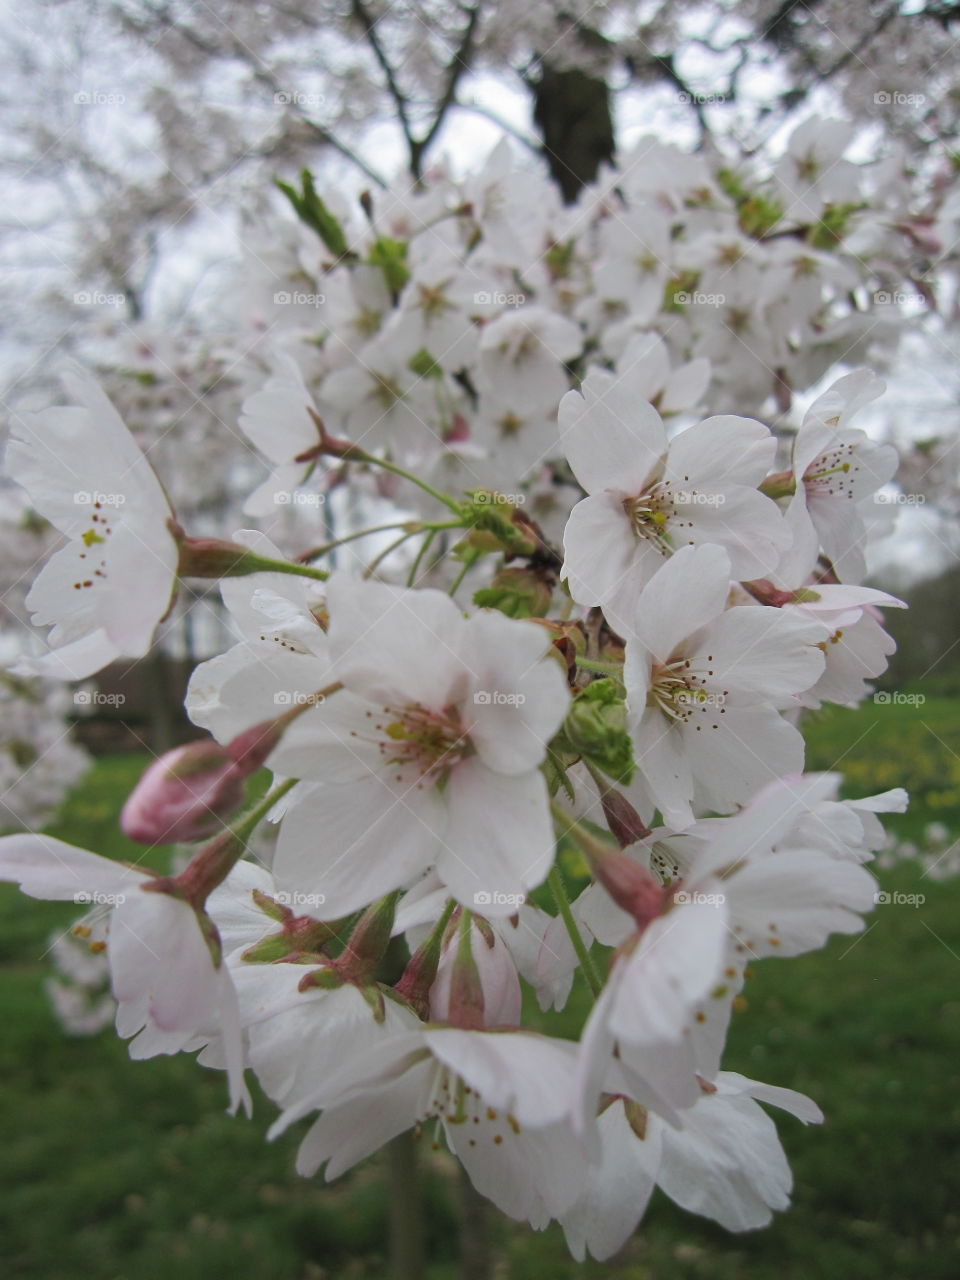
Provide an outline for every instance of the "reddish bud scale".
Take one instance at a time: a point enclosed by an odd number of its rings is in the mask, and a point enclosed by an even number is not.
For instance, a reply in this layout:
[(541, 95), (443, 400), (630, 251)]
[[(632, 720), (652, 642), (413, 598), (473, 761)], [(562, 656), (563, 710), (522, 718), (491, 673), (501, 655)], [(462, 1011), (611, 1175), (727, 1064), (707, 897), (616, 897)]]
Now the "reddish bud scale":
[(626, 854), (610, 851), (604, 857), (591, 859), (592, 871), (617, 905), (632, 916), (641, 932), (655, 919), (661, 915), (671, 890), (655, 879), (651, 873)]
[(332, 964), (343, 981), (348, 981), (362, 986), (370, 983), (390, 944), (399, 892), (395, 891), (368, 907), (354, 927), (345, 948)]
[(601, 800), (604, 814), (611, 832), (616, 838), (622, 848), (644, 839), (650, 835), (650, 829), (644, 824), (636, 810), (618, 790), (611, 788), (602, 795)]
[(178, 539), (180, 554), (177, 576), (217, 579), (227, 576), (245, 575), (256, 570), (256, 559), (246, 547), (226, 540), (182, 536)]
[(248, 776), (263, 765), (281, 738), (283, 729), (281, 718), (274, 720), (262, 722), (234, 737), (227, 746), (226, 751), (244, 776)]
[(443, 927), (433, 931), (410, 959), (399, 981), (395, 984), (394, 991), (422, 1020), (429, 1020), (430, 992), (436, 979), (439, 962), (445, 943), (454, 928), (462, 909), (457, 907), (447, 920), (441, 922)]

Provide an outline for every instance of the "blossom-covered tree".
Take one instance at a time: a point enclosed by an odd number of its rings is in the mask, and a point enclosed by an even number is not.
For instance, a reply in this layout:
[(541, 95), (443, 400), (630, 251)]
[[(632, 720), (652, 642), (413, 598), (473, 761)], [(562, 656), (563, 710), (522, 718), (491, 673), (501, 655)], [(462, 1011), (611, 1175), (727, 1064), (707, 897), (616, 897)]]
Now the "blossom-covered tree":
[[(868, 551), (891, 527), (877, 495), (896, 475), (896, 452), (861, 425), (883, 385), (868, 366), (888, 360), (907, 321), (882, 295), (933, 269), (902, 155), (862, 157), (851, 122), (826, 114), (788, 123), (780, 151), (746, 155), (729, 137), (685, 148), (648, 135), (596, 153), (605, 162), (556, 185), (559, 150), (531, 166), (505, 137), (475, 166), (444, 160), (437, 141), (473, 66), (508, 65), (535, 88), (543, 137), (564, 133), (549, 98), (624, 66), (689, 93), (676, 42), (695, 17), (678, 3), (634, 36), (616, 27), (635, 7), (605, 6), (603, 32), (550, 6), (381, 9), (359, 3), (312, 18), (267, 6), (112, 6), (129, 38), (163, 30), (158, 56), (201, 78), (228, 56), (281, 106), (289, 153), (263, 142), (259, 157), (293, 154), (307, 137), (357, 157), (346, 93), (328, 125), (312, 122), (297, 58), (319, 28), (331, 40), (316, 96), (334, 72), (368, 91), (355, 110), (365, 118), (386, 99), (408, 154), (398, 177), (353, 188), (306, 168), (248, 206), (241, 269), (217, 291), (223, 341), (117, 323), (83, 350), (106, 371), (107, 396), (87, 372), (66, 372), (64, 403), (13, 406), (5, 470), (61, 538), (23, 602), (35, 625), (17, 624), (18, 669), (69, 682), (94, 676), (115, 658), (148, 653), (170, 608), (192, 609), (202, 587), (218, 587), (235, 640), (195, 668), (184, 705), (204, 739), (154, 761), (123, 808), (123, 830), (148, 846), (177, 838), (187, 854), (165, 873), (119, 864), (32, 831), (0, 838), (0, 875), (30, 894), (89, 906), (73, 937), (106, 957), (118, 1029), (138, 1059), (186, 1050), (225, 1075), (232, 1110), (249, 1105), (248, 1071), (280, 1111), (273, 1132), (318, 1112), (300, 1147), (298, 1170), (332, 1178), (405, 1132), (446, 1145), (480, 1194), (536, 1229), (558, 1220), (576, 1257), (609, 1258), (640, 1222), (653, 1188), (734, 1231), (762, 1226), (789, 1204), (790, 1170), (764, 1103), (817, 1123), (811, 1099), (722, 1070), (725, 1036), (749, 962), (801, 954), (861, 929), (877, 890), (867, 865), (884, 837), (876, 814), (903, 810), (904, 792), (840, 800), (838, 775), (804, 772), (803, 710), (860, 701), (892, 651), (881, 610), (902, 602), (864, 582)], [(798, 92), (846, 73), (807, 58), (795, 14), (761, 12), (761, 55), (796, 69)], [(742, 21), (725, 13), (690, 43), (752, 59)], [(576, 984), (586, 1010), (576, 1039), (551, 1020)], [(104, 1016), (59, 985), (53, 998), (85, 1030)], [(263, 765), (274, 780), (265, 798), (243, 809), (244, 781)], [(694, 119), (708, 132), (708, 104), (694, 100)]]

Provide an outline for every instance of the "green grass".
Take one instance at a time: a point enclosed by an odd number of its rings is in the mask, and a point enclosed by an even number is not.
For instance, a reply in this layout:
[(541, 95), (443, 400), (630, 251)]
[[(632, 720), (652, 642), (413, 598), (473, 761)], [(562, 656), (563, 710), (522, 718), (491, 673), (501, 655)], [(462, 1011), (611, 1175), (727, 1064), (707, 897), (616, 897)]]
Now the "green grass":
[[(954, 1279), (960, 1264), (960, 880), (931, 884), (914, 865), (883, 874), (884, 887), (927, 896), (922, 907), (880, 906), (859, 939), (837, 938), (824, 951), (793, 960), (761, 962), (746, 989), (747, 1009), (735, 1017), (725, 1066), (812, 1094), (828, 1117), (819, 1130), (783, 1116), (779, 1127), (796, 1176), (794, 1207), (767, 1230), (734, 1237), (655, 1198), (641, 1230), (614, 1262), (579, 1267), (570, 1261), (556, 1227), (538, 1236), (491, 1213), (490, 1229), (500, 1274), (513, 1280), (566, 1280), (578, 1276), (624, 1280), (826, 1278), (870, 1280), (880, 1276)], [(63, 1037), (42, 996), (48, 935), (74, 917), (76, 908), (30, 901), (0, 885), (0, 959), (3, 963), (0, 1119), (0, 1275), (45, 1280), (199, 1280), (221, 1275), (236, 1280), (341, 1280), (385, 1276), (386, 1186), (383, 1165), (375, 1159), (331, 1187), (292, 1173), (297, 1133), (264, 1143), (273, 1108), (259, 1096), (253, 1121), (225, 1116), (224, 1080), (182, 1056), (135, 1064), (110, 1032), (86, 1041)], [(810, 728), (810, 767), (849, 769), (852, 795), (884, 788), (909, 775), (919, 801), (896, 825), (913, 836), (934, 818), (960, 831), (955, 756), (960, 750), (957, 704), (932, 699), (922, 707), (874, 705), (821, 717)], [(54, 833), (111, 856), (134, 858), (140, 853), (115, 830), (115, 812), (145, 762), (129, 757), (102, 760), (68, 806)], [(431, 1156), (426, 1181), (430, 1280), (456, 1277), (456, 1188), (445, 1156)], [(572, 1019), (585, 1008), (583, 991), (576, 993)]]

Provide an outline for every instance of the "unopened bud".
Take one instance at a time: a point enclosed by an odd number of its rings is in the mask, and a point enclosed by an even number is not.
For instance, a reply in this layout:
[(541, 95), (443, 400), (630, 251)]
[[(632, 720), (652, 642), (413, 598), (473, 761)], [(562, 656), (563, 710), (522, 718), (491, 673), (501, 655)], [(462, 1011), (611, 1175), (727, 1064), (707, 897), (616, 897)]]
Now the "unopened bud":
[(238, 809), (244, 799), (244, 782), (248, 771), (237, 764), (228, 750), (211, 740), (190, 743), (166, 753), (148, 767), (123, 807), (119, 823), (125, 835), (141, 843), (193, 842), (210, 837), (222, 829), (225, 820)]
[(635, 769), (632, 742), (626, 728), (626, 710), (622, 690), (617, 681), (607, 678), (593, 681), (575, 697), (565, 720), (558, 739), (558, 745), (562, 751), (582, 756), (590, 763), (618, 781), (629, 784)]
[(627, 854), (610, 850), (603, 857), (590, 859), (592, 869), (597, 879), (618, 906), (632, 916), (641, 932), (655, 919), (661, 915), (668, 895), (670, 891), (647, 870)]
[(479, 927), (465, 912), (458, 935), (449, 942), (441, 958), (435, 982), (430, 991), (430, 1015), (432, 1019), (471, 1029), (519, 1025), (521, 1011), (521, 991), (515, 964), (505, 944), (492, 930)]
[(229, 576), (240, 576), (255, 572), (261, 568), (260, 559), (245, 546), (225, 540), (182, 536), (179, 540), (180, 557), (178, 567), (178, 576), (217, 579)]

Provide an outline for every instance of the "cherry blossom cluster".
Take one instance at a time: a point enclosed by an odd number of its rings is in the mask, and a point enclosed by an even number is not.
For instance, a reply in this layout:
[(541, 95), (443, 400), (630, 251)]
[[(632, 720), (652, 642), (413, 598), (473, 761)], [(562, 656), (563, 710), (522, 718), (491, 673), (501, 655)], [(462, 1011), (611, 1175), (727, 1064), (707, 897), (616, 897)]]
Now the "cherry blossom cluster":
[[(838, 774), (805, 774), (799, 713), (824, 702), (857, 703), (892, 651), (880, 610), (901, 602), (863, 583), (865, 545), (884, 528), (873, 495), (893, 477), (897, 456), (851, 422), (883, 387), (866, 369), (841, 376), (805, 413), (786, 456), (761, 421), (724, 413), (678, 430), (665, 423), (637, 369), (592, 366), (573, 391), (535, 343), (483, 345), (494, 324), (516, 325), (509, 311), (488, 327), (463, 316), (460, 339), (495, 393), (560, 402), (551, 454), (578, 498), (555, 545), (515, 493), (473, 484), (452, 490), (409, 466), (421, 420), (397, 396), (388, 430), (347, 361), (314, 400), (293, 363), (247, 402), (242, 425), (276, 467), (249, 505), (280, 483), (323, 490), (333, 476), (385, 476), (424, 496), (423, 512), (359, 573), (336, 562), (337, 538), (286, 557), (261, 530), (239, 530), (230, 541), (185, 532), (162, 485), (107, 396), (77, 367), (64, 374), (70, 404), (17, 418), (5, 467), (63, 539), (26, 596), (35, 625), (50, 627), (46, 650), (21, 657), (18, 672), (80, 681), (121, 657), (143, 656), (184, 580), (218, 581), (237, 643), (195, 669), (185, 706), (205, 737), (154, 761), (125, 806), (120, 824), (136, 841), (187, 844), (190, 856), (167, 875), (111, 860), (43, 834), (0, 839), (0, 874), (31, 894), (87, 907), (72, 941), (88, 944), (96, 973), (64, 955), (61, 967), (91, 989), (108, 969), (118, 1028), (136, 1059), (186, 1050), (227, 1075), (231, 1108), (249, 1107), (248, 1070), (280, 1110), (273, 1132), (316, 1115), (299, 1148), (298, 1170), (335, 1177), (407, 1129), (452, 1151), (482, 1195), (538, 1229), (558, 1219), (575, 1257), (612, 1255), (639, 1222), (654, 1187), (734, 1231), (760, 1226), (789, 1202), (790, 1172), (765, 1103), (815, 1123), (822, 1115), (807, 1097), (721, 1069), (726, 1032), (750, 966), (767, 956), (794, 956), (861, 929), (877, 888), (865, 865), (885, 840), (877, 814), (904, 808), (904, 792), (841, 800)], [(575, 983), (590, 1007), (577, 1040), (550, 1032)], [(65, 1018), (90, 1030), (104, 1014), (62, 984), (54, 994)], [(432, 342), (427, 311), (405, 315), (415, 355)], [(246, 781), (265, 764), (274, 781), (267, 794), (243, 810)], [(350, 269), (379, 290), (406, 259), (387, 254), (378, 274)], [(557, 344), (571, 321), (546, 312), (541, 332)], [(416, 538), (421, 550), (398, 580), (396, 553)], [(523, 988), (532, 990), (541, 1015), (524, 1019)], [(331, 380), (345, 412), (328, 421)], [(252, 843), (267, 823), (273, 852)], [(444, 381), (425, 376), (440, 406)]]
[[(903, 328), (899, 309), (888, 300), (918, 293), (912, 277), (927, 270), (949, 228), (922, 227), (908, 205), (901, 157), (864, 165), (846, 160), (853, 129), (840, 121), (813, 119), (794, 130), (779, 161), (749, 168), (710, 153), (693, 156), (646, 137), (566, 208), (544, 174), (521, 164), (504, 141), (479, 171), (462, 178), (439, 166), (418, 185), (400, 178), (390, 188), (353, 197), (317, 189), (308, 174), (286, 191), (299, 217), (257, 222), (242, 236), (248, 252), (238, 281), (226, 290), (218, 308), (227, 319), (214, 339), (121, 325), (86, 345), (125, 420), (162, 475), (181, 519), (199, 533), (229, 535), (243, 505), (280, 546), (299, 552), (324, 503), (396, 502), (406, 510), (437, 514), (424, 492), (392, 474), (322, 464), (314, 454), (317, 414), (331, 430), (452, 490), (486, 486), (518, 495), (555, 541), (578, 494), (557, 444), (556, 417), (560, 398), (595, 368), (617, 374), (671, 424), (694, 421), (699, 406), (782, 419), (795, 394), (810, 389), (838, 359), (876, 363), (892, 352)], [(185, 439), (205, 465), (180, 467)], [(254, 488), (264, 458), (273, 473)]]
[[(854, 131), (844, 122), (814, 118), (796, 129), (776, 166), (754, 172), (645, 138), (566, 208), (545, 176), (518, 165), (503, 141), (479, 172), (459, 181), (440, 169), (415, 189), (407, 181), (351, 202), (336, 192), (319, 194), (305, 173), (302, 189), (286, 188), (301, 220), (250, 238), (241, 294), (244, 308), (263, 320), (275, 377), (248, 404), (241, 422), (251, 441), (279, 470), (247, 509), (262, 515), (304, 475), (289, 465), (314, 440), (301, 383), (330, 430), (455, 487), (483, 484), (506, 488), (556, 473), (556, 409), (561, 396), (594, 365), (632, 377), (638, 393), (670, 418), (708, 402), (717, 410), (760, 413), (789, 406), (792, 392), (812, 387), (839, 358), (850, 362), (889, 347), (900, 333), (896, 307), (883, 305), (916, 267), (898, 162), (857, 165), (845, 159)], [(274, 411), (291, 396), (301, 408), (278, 430)]]

